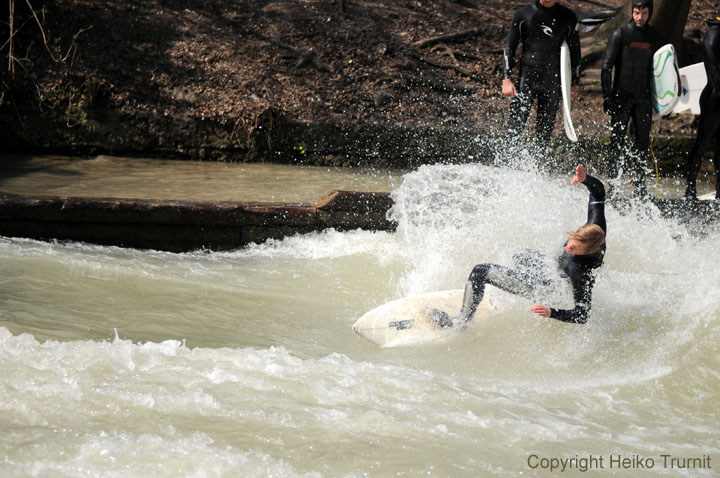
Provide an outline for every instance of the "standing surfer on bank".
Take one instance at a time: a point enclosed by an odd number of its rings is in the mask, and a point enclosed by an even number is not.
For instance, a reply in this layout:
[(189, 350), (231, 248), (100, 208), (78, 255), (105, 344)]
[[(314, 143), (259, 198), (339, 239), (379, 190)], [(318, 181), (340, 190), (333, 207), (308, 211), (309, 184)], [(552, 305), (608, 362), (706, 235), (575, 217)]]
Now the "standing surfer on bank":
[[(602, 265), (605, 252), (606, 221), (604, 212), (605, 188), (601, 181), (587, 174), (584, 165), (578, 165), (571, 184), (582, 183), (588, 188), (590, 195), (589, 199), (587, 223), (568, 235), (568, 239), (558, 260), (558, 266), (561, 272), (561, 280), (568, 280), (572, 287), (575, 307), (571, 309), (562, 309), (550, 308), (540, 304), (533, 305), (530, 310), (538, 315), (570, 323), (586, 323), (590, 313), (592, 291), (595, 280), (595, 270)], [(530, 299), (551, 295), (556, 288), (552, 278), (547, 274), (544, 265), (543, 256), (538, 253), (526, 253), (515, 256), (516, 268), (512, 269), (495, 264), (481, 264), (474, 267), (467, 281), (460, 316), (450, 317), (444, 311), (432, 310), (432, 322), (439, 327), (452, 327), (469, 322), (484, 296), (485, 286), (489, 284), (507, 292)]]
[[(578, 92), (580, 80), (579, 71), (581, 55), (576, 15), (569, 9), (552, 0), (537, 0), (517, 10), (513, 17), (504, 52), (504, 72), (502, 84), (502, 94), (511, 98), (508, 120), (507, 140), (516, 141), (521, 134), (529, 116), (533, 104), (537, 99), (536, 139), (542, 145), (547, 147), (552, 133), (561, 95), (560, 88), (560, 50), (563, 40), (567, 41), (570, 50), (572, 71), (573, 97)], [(523, 46), (520, 60), (519, 87), (512, 81), (515, 65), (515, 53), (520, 42)]]
[[(650, 131), (652, 126), (653, 68), (653, 55), (665, 43), (662, 35), (648, 24), (653, 8), (653, 0), (632, 0), (632, 20), (615, 30), (609, 38), (605, 52), (601, 75), (604, 111), (611, 118), (611, 150), (609, 160), (610, 178), (616, 178), (619, 173), (619, 163), (629, 123), (632, 119), (631, 133), (634, 137), (634, 151), (639, 157), (633, 167), (633, 181), (635, 195), (646, 196), (645, 179), (645, 167), (649, 162)], [(612, 197), (614, 188), (611, 183), (609, 193)], [(613, 68), (615, 72), (613, 81)]]
[(703, 154), (713, 141), (716, 141), (714, 161), (716, 172), (716, 200), (720, 200), (720, 16), (707, 21), (708, 26), (710, 27), (703, 40), (703, 59), (707, 77), (707, 84), (703, 90), (700, 99), (700, 112), (699, 125), (696, 140), (688, 158), (688, 167), (687, 186), (685, 197), (691, 200), (697, 199), (696, 194), (696, 181), (702, 161)]

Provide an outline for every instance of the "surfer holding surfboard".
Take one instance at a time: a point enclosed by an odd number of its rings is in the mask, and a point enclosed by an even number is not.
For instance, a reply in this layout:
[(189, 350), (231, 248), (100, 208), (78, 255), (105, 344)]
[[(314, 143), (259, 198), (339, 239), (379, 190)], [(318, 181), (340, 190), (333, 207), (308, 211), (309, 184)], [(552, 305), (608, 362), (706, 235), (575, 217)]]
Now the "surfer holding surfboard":
[(716, 199), (720, 199), (720, 15), (714, 19), (708, 20), (709, 29), (703, 40), (703, 57), (707, 78), (707, 83), (700, 98), (700, 114), (699, 125), (696, 140), (688, 158), (688, 168), (687, 185), (685, 197), (691, 200), (697, 199), (696, 192), (696, 181), (702, 161), (703, 154), (714, 140), (716, 145), (714, 160), (716, 171)]
[(595, 279), (595, 270), (602, 265), (605, 252), (606, 221), (604, 212), (605, 188), (601, 181), (587, 174), (584, 165), (578, 165), (571, 184), (582, 183), (588, 188), (590, 195), (589, 199), (587, 223), (568, 235), (568, 239), (557, 263), (561, 273), (559, 278), (553, 279), (544, 266), (544, 258), (540, 253), (524, 254), (515, 258), (516, 267), (513, 269), (495, 264), (482, 264), (475, 266), (466, 284), (460, 316), (451, 317), (446, 313), (437, 309), (432, 312), (433, 322), (439, 327), (453, 327), (467, 323), (473, 316), (485, 293), (485, 286), (489, 284), (510, 293), (532, 299), (550, 294), (556, 287), (555, 281), (568, 280), (572, 288), (575, 306), (572, 310), (552, 308), (539, 304), (533, 305), (530, 310), (539, 315), (570, 323), (584, 323), (588, 320), (591, 304), (591, 297)]
[[(650, 155), (649, 151), (653, 109), (653, 59), (655, 52), (665, 44), (662, 35), (648, 24), (653, 8), (653, 0), (632, 0), (632, 20), (615, 30), (608, 41), (604, 57), (601, 76), (605, 113), (609, 115), (611, 120), (611, 150), (609, 160), (609, 177), (614, 178), (618, 177), (620, 160), (629, 122), (633, 122), (634, 149), (639, 158), (632, 168), (634, 191), (636, 195), (643, 196), (647, 194), (645, 186), (645, 167), (649, 165)], [(614, 193), (612, 183), (608, 194)], [(613, 81), (613, 68), (615, 72)]]
[[(517, 10), (512, 20), (504, 52), (504, 70), (502, 86), (502, 94), (511, 98), (508, 120), (507, 140), (514, 141), (521, 135), (533, 104), (537, 100), (536, 140), (543, 146), (548, 146), (558, 111), (561, 94), (560, 81), (560, 53), (563, 40), (568, 43), (571, 62), (573, 94), (579, 89), (580, 78), (579, 71), (581, 55), (576, 15), (569, 9), (552, 0), (537, 0)], [(512, 79), (516, 62), (514, 57), (519, 43), (523, 44), (520, 60), (519, 82), (517, 88)]]

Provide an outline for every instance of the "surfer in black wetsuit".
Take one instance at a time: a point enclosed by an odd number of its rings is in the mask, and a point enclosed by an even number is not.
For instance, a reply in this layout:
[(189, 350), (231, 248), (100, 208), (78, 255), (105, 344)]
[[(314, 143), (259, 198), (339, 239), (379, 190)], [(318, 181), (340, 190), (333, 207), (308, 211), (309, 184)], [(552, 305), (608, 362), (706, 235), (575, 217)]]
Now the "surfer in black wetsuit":
[[(567, 40), (571, 56), (573, 96), (578, 92), (580, 80), (579, 71), (581, 57), (579, 36), (577, 30), (577, 18), (571, 10), (559, 4), (554, 0), (537, 0), (517, 10), (512, 20), (504, 53), (504, 71), (502, 89), (503, 95), (511, 98), (508, 121), (508, 140), (513, 141), (521, 134), (529, 115), (533, 103), (537, 100), (536, 138), (541, 145), (546, 146), (551, 137), (561, 95), (560, 86), (560, 48), (563, 40)], [(519, 88), (512, 81), (515, 65), (515, 56), (518, 45), (521, 41), (523, 45), (520, 59)]]
[[(581, 183), (587, 187), (590, 193), (587, 223), (574, 232), (568, 234), (563, 253), (558, 257), (558, 266), (561, 272), (561, 277), (569, 281), (572, 287), (575, 305), (573, 309), (550, 308), (540, 304), (533, 305), (530, 310), (539, 315), (571, 323), (586, 323), (589, 315), (592, 291), (595, 280), (595, 270), (602, 265), (605, 252), (606, 221), (604, 212), (605, 188), (601, 181), (587, 174), (584, 166), (579, 165), (570, 184)], [(554, 290), (553, 279), (546, 274), (542, 266), (542, 256), (538, 253), (526, 253), (515, 256), (516, 268), (512, 269), (494, 264), (482, 264), (475, 266), (467, 282), (460, 316), (450, 317), (444, 312), (435, 309), (431, 314), (433, 323), (439, 327), (450, 327), (469, 322), (483, 298), (486, 284), (492, 285), (505, 291), (531, 299), (550, 293)]]
[[(624, 144), (629, 121), (632, 120), (631, 132), (634, 137), (634, 149), (639, 158), (633, 166), (633, 180), (635, 193), (641, 196), (645, 195), (645, 167), (649, 162), (649, 143), (653, 109), (652, 103), (653, 55), (665, 42), (661, 34), (648, 24), (653, 8), (653, 0), (632, 0), (632, 21), (616, 29), (608, 40), (601, 73), (601, 80), (605, 113), (610, 116), (612, 129), (611, 138), (611, 152), (609, 160), (611, 178), (617, 177), (621, 151)], [(610, 192), (611, 196), (614, 188), (611, 184)], [(614, 80), (612, 74), (613, 67), (615, 71)]]
[(708, 21), (709, 29), (704, 38), (703, 45), (703, 59), (708, 81), (701, 94), (700, 103), (701, 112), (696, 140), (688, 159), (688, 166), (687, 187), (685, 195), (686, 199), (696, 199), (696, 181), (702, 161), (702, 155), (711, 144), (715, 140), (715, 152), (714, 161), (716, 172), (716, 200), (720, 200), (720, 16)]

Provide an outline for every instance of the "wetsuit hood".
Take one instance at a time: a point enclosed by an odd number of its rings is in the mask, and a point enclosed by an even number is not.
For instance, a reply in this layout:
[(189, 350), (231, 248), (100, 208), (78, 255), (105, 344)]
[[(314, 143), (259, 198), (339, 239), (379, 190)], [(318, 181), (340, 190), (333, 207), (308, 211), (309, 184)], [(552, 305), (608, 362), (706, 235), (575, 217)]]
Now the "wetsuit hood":
[(632, 7), (631, 12), (632, 14), (632, 9), (637, 8), (643, 8), (647, 7), (649, 9), (648, 24), (652, 17), (653, 11), (653, 0), (632, 0)]
[(720, 25), (720, 16), (715, 16), (717, 17), (707, 20), (707, 25), (710, 27), (716, 26)]

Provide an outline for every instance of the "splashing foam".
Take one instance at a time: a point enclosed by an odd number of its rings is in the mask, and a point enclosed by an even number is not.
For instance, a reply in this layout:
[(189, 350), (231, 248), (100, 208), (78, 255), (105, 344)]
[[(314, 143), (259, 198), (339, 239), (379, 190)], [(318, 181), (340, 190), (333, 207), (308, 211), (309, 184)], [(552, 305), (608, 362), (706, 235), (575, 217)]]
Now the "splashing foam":
[[(564, 177), (544, 175), (531, 168), (503, 169), (475, 164), (445, 166), (425, 166), (405, 176), (401, 187), (393, 192), (394, 206), (388, 215), (399, 223), (397, 238), (409, 268), (399, 284), (400, 296), (435, 290), (462, 287), (474, 264), (489, 262), (512, 266), (512, 254), (525, 249), (537, 249), (552, 258), (561, 254), (566, 231), (574, 230), (586, 221), (588, 193), (581, 185), (570, 185), (571, 171)], [(613, 353), (625, 355), (629, 366), (640, 357), (646, 364), (654, 362), (656, 373), (668, 373), (667, 359), (675, 357), (687, 348), (683, 346), (697, 339), (701, 330), (720, 319), (720, 301), (716, 290), (720, 279), (720, 233), (711, 231), (700, 240), (681, 224), (663, 218), (655, 207), (646, 205), (621, 214), (608, 205), (608, 247), (604, 267), (600, 270), (593, 296), (593, 314), (588, 326), (568, 328), (566, 339), (584, 343), (584, 347), (561, 350), (580, 360), (593, 356), (606, 358)], [(528, 301), (497, 292), (501, 304), (524, 330), (534, 330), (540, 322), (527, 309)], [(622, 350), (627, 346), (635, 347), (631, 355)], [(541, 352), (551, 352), (550, 348), (540, 346)], [(558, 339), (556, 330), (547, 337)], [(601, 349), (611, 342), (610, 352)]]

